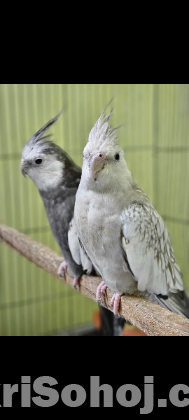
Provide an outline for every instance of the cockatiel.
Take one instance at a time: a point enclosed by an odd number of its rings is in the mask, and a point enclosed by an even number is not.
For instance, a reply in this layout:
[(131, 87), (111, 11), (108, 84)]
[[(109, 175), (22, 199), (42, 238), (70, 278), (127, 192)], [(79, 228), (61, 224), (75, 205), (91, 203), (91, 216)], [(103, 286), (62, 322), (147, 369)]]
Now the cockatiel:
[(76, 196), (74, 216), (80, 243), (96, 269), (101, 275), (103, 280), (97, 289), (96, 298), (100, 302), (101, 293), (105, 293), (107, 286), (114, 294), (112, 300), (114, 315), (119, 313), (120, 298), (122, 294), (137, 294), (142, 295), (176, 313), (189, 317), (189, 301), (184, 291), (182, 276), (174, 255), (167, 229), (163, 221), (149, 200), (147, 196), (133, 180), (124, 157), (124, 153), (119, 145), (116, 133), (116, 128), (112, 129), (109, 122), (113, 109), (109, 115), (105, 116), (106, 107), (102, 114), (90, 132), (88, 141), (83, 153), (83, 164), (81, 181)]
[[(41, 128), (31, 137), (24, 147), (22, 152), (21, 171), (24, 176), (28, 175), (36, 185), (43, 200), (46, 211), (52, 232), (61, 250), (65, 260), (59, 267), (58, 274), (62, 277), (62, 271), (68, 266), (74, 278), (74, 286), (76, 287), (79, 279), (83, 272), (91, 273), (93, 269), (91, 261), (87, 257), (80, 246), (73, 217), (75, 200), (75, 196), (81, 177), (81, 168), (77, 166), (64, 150), (49, 140), (50, 135), (44, 136), (45, 131), (51, 127), (57, 120), (61, 113), (60, 113)], [(119, 335), (124, 324), (123, 320), (118, 323), (112, 316), (112, 313), (105, 308), (100, 308), (104, 329), (106, 335)], [(71, 246), (72, 255), (70, 251)]]
[[(79, 249), (80, 255), (80, 259), (78, 264), (73, 260), (68, 243), (68, 233), (69, 225), (72, 220), (73, 216), (75, 200), (75, 195), (80, 181), (81, 173), (81, 169), (73, 161), (68, 154), (57, 145), (50, 141), (49, 136), (44, 136), (45, 131), (51, 127), (57, 120), (61, 113), (60, 113), (41, 128), (31, 137), (24, 147), (22, 152), (21, 171), (24, 176), (28, 175), (36, 185), (43, 200), (46, 211), (52, 232), (63, 254), (65, 261), (59, 266), (58, 274), (61, 276), (64, 269), (68, 266), (74, 278), (74, 287), (79, 283), (77, 282), (85, 269), (88, 273), (92, 270), (92, 265), (80, 249), (77, 237), (75, 237), (74, 246)], [(81, 265), (82, 258), (83, 270)]]

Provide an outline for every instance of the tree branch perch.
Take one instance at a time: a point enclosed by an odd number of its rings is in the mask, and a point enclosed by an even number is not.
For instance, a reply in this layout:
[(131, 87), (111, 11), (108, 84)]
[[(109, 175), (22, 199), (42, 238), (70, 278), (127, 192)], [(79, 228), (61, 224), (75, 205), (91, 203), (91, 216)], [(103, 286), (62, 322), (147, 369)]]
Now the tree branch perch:
[[(141, 297), (129, 296), (124, 295), (121, 299), (121, 303), (120, 312), (121, 316), (150, 336), (189, 336), (189, 320), (188, 320), (165, 309)], [(16, 230), (0, 223), (0, 239), (5, 243), (35, 264), (72, 287), (73, 287), (73, 280), (68, 269), (65, 274), (65, 277), (61, 279), (57, 274), (58, 268), (63, 259), (62, 257), (47, 247), (40, 243), (39, 243)], [(88, 297), (96, 301), (96, 289), (101, 280), (100, 278), (87, 275), (83, 275), (81, 279), (79, 292)], [(112, 292), (108, 289), (105, 297), (102, 298), (102, 305), (111, 310), (112, 310), (110, 303), (112, 296)]]

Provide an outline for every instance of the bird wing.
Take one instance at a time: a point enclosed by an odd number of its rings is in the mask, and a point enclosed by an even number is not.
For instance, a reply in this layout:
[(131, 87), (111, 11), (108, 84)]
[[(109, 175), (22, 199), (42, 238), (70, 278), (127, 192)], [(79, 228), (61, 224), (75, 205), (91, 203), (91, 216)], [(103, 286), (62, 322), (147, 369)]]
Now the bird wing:
[(68, 237), (68, 243), (72, 256), (73, 260), (79, 265), (81, 265), (81, 262), (80, 249), (78, 237), (77, 230), (75, 224), (74, 217), (69, 224)]
[(79, 265), (82, 265), (83, 270), (87, 272), (89, 274), (92, 272), (93, 268), (92, 264), (89, 258), (81, 244), (79, 240), (74, 218), (70, 222), (69, 226), (68, 235), (68, 242), (69, 246), (72, 256), (73, 260)]
[(149, 204), (133, 203), (122, 213), (122, 246), (125, 253), (125, 258), (128, 262), (129, 267), (138, 283), (138, 290), (157, 294), (166, 295), (170, 292), (175, 293), (184, 289), (180, 270), (175, 258), (173, 250), (167, 229), (163, 221), (150, 202)]

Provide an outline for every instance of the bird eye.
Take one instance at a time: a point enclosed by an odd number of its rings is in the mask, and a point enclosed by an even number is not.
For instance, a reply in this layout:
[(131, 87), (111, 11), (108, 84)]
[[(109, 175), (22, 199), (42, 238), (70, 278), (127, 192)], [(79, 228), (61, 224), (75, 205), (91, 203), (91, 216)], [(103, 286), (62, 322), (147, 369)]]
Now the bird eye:
[(41, 164), (42, 163), (42, 159), (36, 159), (35, 163), (37, 164)]
[(119, 160), (120, 156), (118, 152), (116, 155), (115, 153), (115, 160)]

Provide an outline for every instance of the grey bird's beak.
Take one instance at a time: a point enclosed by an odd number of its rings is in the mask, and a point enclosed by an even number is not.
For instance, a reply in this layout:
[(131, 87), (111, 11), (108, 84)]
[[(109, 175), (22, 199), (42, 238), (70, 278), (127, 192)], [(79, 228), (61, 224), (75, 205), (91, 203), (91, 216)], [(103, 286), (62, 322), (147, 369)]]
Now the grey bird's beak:
[(22, 159), (21, 162), (21, 171), (24, 177), (26, 177), (27, 173), (27, 168), (26, 163), (24, 159)]
[(103, 155), (100, 153), (91, 158), (90, 165), (91, 176), (93, 180), (96, 180), (96, 175), (99, 171), (103, 169), (105, 163), (105, 159)]

